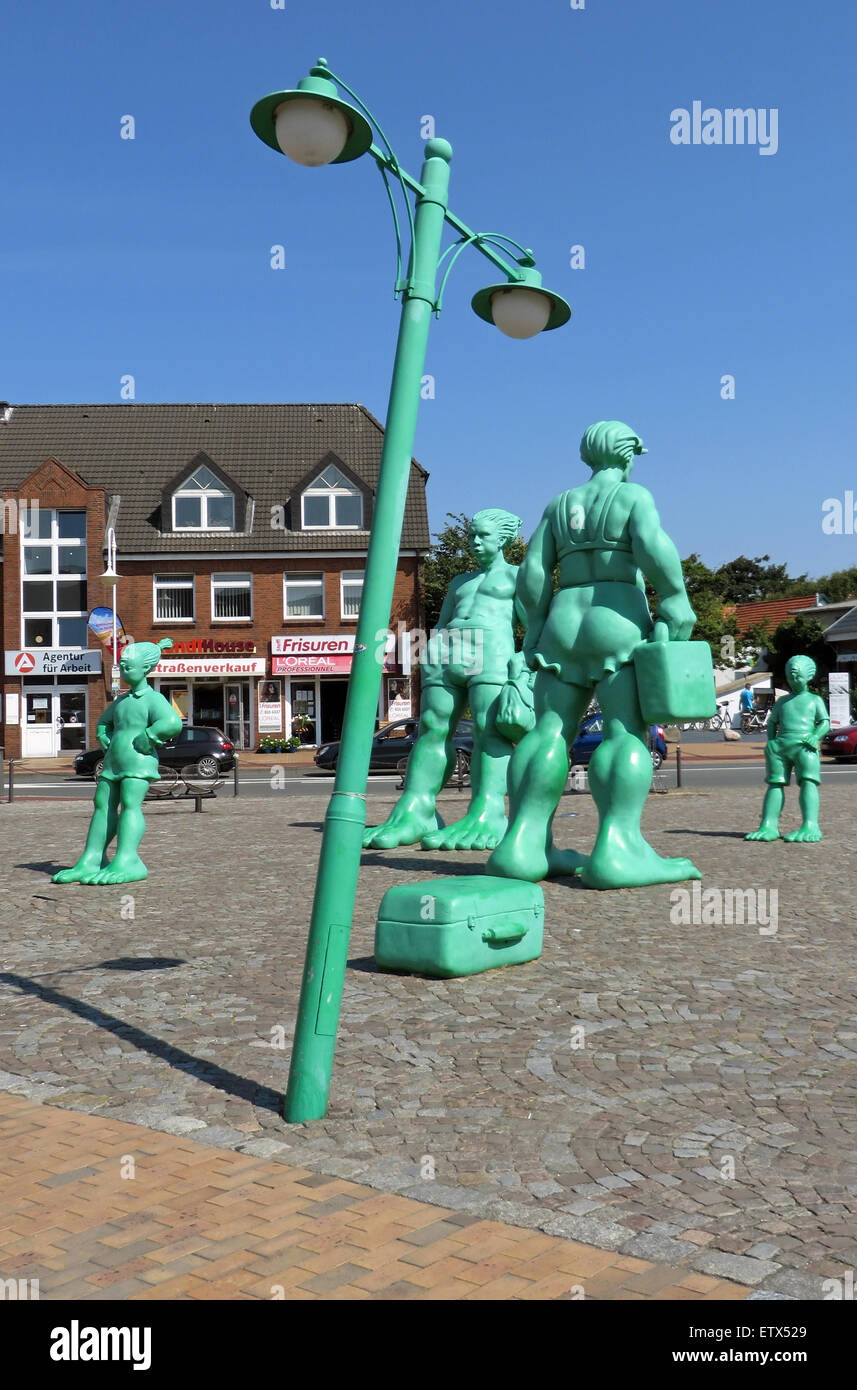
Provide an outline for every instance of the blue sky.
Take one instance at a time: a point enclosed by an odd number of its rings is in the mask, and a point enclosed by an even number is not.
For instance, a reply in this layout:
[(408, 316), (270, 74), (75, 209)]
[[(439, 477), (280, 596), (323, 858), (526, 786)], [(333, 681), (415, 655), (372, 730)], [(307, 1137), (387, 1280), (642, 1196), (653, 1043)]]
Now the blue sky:
[[(740, 554), (764, 554), (812, 576), (857, 563), (855, 536), (822, 534), (822, 502), (857, 489), (854, 131), (857, 127), (857, 19), (849, 6), (784, 0), (586, 0), (582, 11), (563, 0), (505, 3), (289, 0), (277, 11), (268, 0), (150, 0), (145, 4), (43, 2), (7, 13), (3, 41), (0, 397), (17, 402), (118, 402), (121, 377), (133, 373), (138, 401), (360, 401), (384, 419), (397, 324), (392, 226), (379, 175), (369, 161), (307, 171), (272, 152), (252, 134), (247, 116), (259, 96), (295, 83), (322, 54), (376, 112), (404, 166), (417, 176), (423, 153), (419, 119), (429, 113), (454, 147), (450, 205), (471, 226), (505, 233), (534, 248), (542, 275), (573, 304), (571, 324), (527, 342), (510, 341), (471, 314), (470, 297), (492, 274), (476, 252), (461, 257), (432, 331), (426, 370), (435, 377), (435, 399), (422, 403), (415, 452), (429, 470), (432, 526), (451, 511), (498, 505), (520, 512), (529, 534), (549, 497), (586, 476), (576, 451), (584, 427), (600, 417), (624, 418), (650, 447), (633, 476), (650, 487), (682, 554), (696, 551), (713, 566)], [(672, 144), (669, 114), (698, 100), (706, 107), (778, 110), (778, 147)], [(571, 245), (585, 246), (585, 270), (569, 268)], [(135, 140), (120, 139), (121, 116), (135, 116)], [(285, 246), (285, 270), (269, 268), (274, 244)], [(735, 400), (720, 398), (723, 375), (735, 376)]]

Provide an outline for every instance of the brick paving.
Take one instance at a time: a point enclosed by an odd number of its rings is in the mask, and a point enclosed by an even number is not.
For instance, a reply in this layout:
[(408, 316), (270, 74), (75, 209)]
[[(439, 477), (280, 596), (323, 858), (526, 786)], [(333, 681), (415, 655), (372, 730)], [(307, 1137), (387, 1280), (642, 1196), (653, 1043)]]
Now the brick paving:
[(370, 1189), (348, 1181), (203, 1145), (143, 1128), (0, 1094), (0, 1146), (4, 1175), (3, 1213), (0, 1217), (0, 1273), (3, 1279), (38, 1281), (39, 1298), (67, 1300), (264, 1299), (303, 1300), (612, 1300), (635, 1299), (717, 1301), (746, 1298), (749, 1288), (636, 1259)]
[[(762, 1296), (823, 1298), (822, 1283), (857, 1268), (857, 1009), (853, 979), (853, 792), (844, 780), (822, 790), (822, 845), (750, 844), (741, 835), (759, 819), (761, 786), (652, 797), (646, 812), (646, 829), (659, 852), (691, 855), (705, 872), (703, 887), (778, 890), (777, 931), (764, 934), (757, 925), (673, 924), (669, 885), (598, 895), (566, 881), (546, 885), (545, 951), (539, 962), (462, 980), (434, 981), (377, 973), (372, 960), (373, 921), (383, 890), (404, 877), (479, 871), (484, 855), (445, 856), (410, 848), (364, 855), (329, 1115), (323, 1122), (287, 1127), (281, 1115), (321, 821), (323, 797), (218, 798), (200, 818), (185, 806), (152, 806), (143, 847), (152, 877), (143, 884), (101, 889), (51, 886), (49, 872), (77, 856), (89, 816), (85, 804), (24, 803), (0, 808), (4, 835), (0, 869), (0, 1090), (59, 1109), (144, 1126), (186, 1142), (395, 1194), (439, 1210), (567, 1240), (704, 1279), (732, 1280)], [(567, 795), (556, 823), (559, 844), (590, 845), (596, 820), (589, 796)], [(796, 823), (796, 797), (790, 791), (783, 829)], [(383, 817), (386, 802), (373, 796), (369, 811)], [(446, 815), (455, 816), (458, 794), (448, 795)], [(75, 1167), (95, 1166), (84, 1152)]]

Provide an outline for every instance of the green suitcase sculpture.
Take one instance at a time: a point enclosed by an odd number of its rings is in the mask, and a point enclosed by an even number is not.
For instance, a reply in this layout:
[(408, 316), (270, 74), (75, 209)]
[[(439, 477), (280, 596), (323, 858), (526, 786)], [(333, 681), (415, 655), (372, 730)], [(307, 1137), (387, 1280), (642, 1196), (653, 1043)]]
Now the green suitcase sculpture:
[(375, 960), (381, 968), (436, 977), (464, 976), (503, 966), (533, 961), (541, 954), (543, 943), (544, 898), (541, 888), (536, 884), (497, 877), (464, 875), (396, 886), (387, 891), (380, 906), (375, 933)]
[(711, 651), (707, 641), (669, 641), (667, 624), (656, 620), (652, 640), (638, 647), (633, 656), (641, 710), (645, 724), (673, 724), (696, 719), (708, 719), (716, 713), (715, 689)]

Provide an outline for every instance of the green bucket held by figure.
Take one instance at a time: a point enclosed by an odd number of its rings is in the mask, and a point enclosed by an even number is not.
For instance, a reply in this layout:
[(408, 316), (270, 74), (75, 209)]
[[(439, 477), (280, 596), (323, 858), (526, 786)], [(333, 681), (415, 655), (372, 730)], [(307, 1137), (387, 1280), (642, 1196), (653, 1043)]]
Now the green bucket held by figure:
[[(146, 879), (148, 870), (137, 852), (145, 829), (142, 804), (151, 782), (159, 780), (157, 753), (161, 746), (181, 730), (182, 720), (165, 697), (148, 685), (147, 676), (158, 664), (162, 651), (173, 646), (171, 638), (155, 642), (129, 643), (120, 657), (120, 675), (129, 688), (108, 705), (99, 722), (96, 736), (106, 755), (96, 789), (93, 813), (84, 852), (74, 865), (53, 875), (55, 883), (116, 884)], [(107, 858), (107, 848), (115, 835), (118, 847), (112, 862)]]

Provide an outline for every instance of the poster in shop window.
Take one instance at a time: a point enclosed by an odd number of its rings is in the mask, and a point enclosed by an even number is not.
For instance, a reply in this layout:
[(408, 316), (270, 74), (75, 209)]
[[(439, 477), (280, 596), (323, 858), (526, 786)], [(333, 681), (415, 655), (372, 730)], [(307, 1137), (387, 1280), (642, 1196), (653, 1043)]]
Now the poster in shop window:
[(282, 718), (282, 680), (268, 679), (259, 683), (259, 714), (258, 727), (260, 733), (271, 732), (279, 732), (283, 729)]
[(828, 677), (829, 685), (829, 710), (831, 726), (835, 728), (845, 727), (851, 723), (850, 714), (850, 698), (849, 694), (850, 678), (848, 672), (831, 672)]
[(411, 677), (398, 677), (388, 680), (388, 699), (387, 720), (392, 721), (410, 717), (412, 714)]

